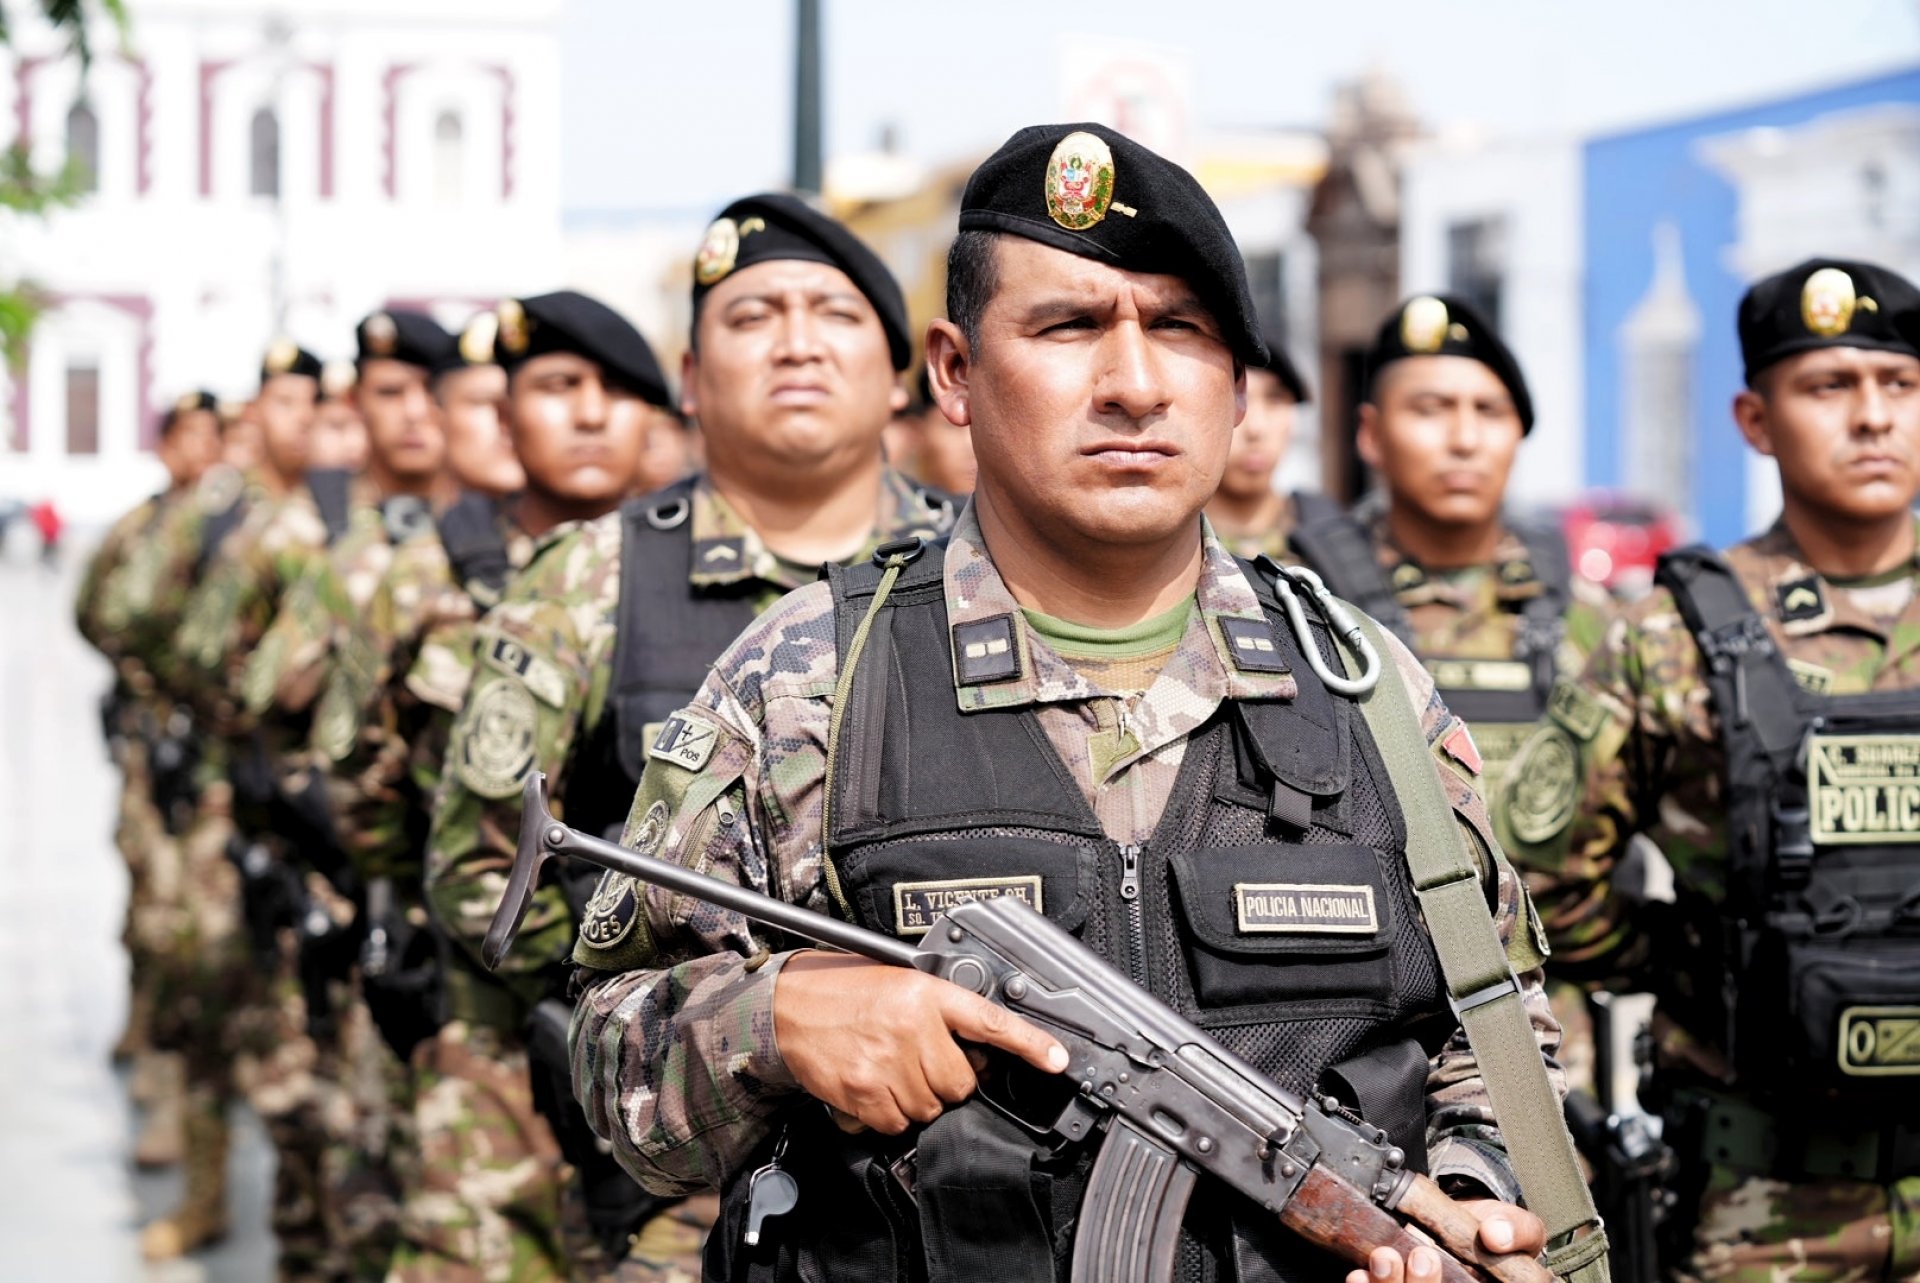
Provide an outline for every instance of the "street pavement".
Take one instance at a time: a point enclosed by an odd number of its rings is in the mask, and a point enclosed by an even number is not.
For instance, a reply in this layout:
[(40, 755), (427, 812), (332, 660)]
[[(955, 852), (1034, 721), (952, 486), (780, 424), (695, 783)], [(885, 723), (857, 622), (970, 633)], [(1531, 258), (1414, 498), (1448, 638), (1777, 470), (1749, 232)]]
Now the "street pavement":
[(129, 1159), (137, 1118), (108, 1055), (125, 1019), (127, 961), (119, 941), (127, 889), (126, 871), (113, 844), (118, 782), (99, 737), (96, 702), (108, 684), (108, 668), (73, 631), (71, 599), (90, 540), (83, 531), (58, 569), (41, 565), (28, 530), (0, 540), (0, 830), (7, 838), (0, 864), (0, 1277), (11, 1283), (263, 1283), (273, 1277), (273, 1248), (265, 1223), (274, 1160), (256, 1120), (241, 1112), (231, 1169), (234, 1234), (215, 1251), (156, 1269), (142, 1266), (137, 1245), (138, 1226), (172, 1207), (180, 1192), (177, 1173), (136, 1174)]

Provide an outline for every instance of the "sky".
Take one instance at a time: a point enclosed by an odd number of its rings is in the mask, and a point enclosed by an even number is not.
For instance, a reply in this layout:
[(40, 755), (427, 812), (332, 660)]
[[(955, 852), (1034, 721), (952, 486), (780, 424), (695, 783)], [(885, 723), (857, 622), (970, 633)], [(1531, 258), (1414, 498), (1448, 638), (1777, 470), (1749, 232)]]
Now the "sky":
[[(1020, 126), (1058, 118), (1060, 69), (1076, 36), (1120, 37), (1185, 49), (1194, 60), (1193, 115), (1197, 127), (1321, 126), (1337, 84), (1373, 68), (1399, 80), (1416, 112), (1433, 126), (1479, 128), (1494, 137), (1592, 133), (1725, 107), (1920, 62), (1920, 0), (1610, 0), (1602, 5), (1550, 0), (1115, 0), (1069, 5), (1040, 0), (823, 0), (827, 155), (871, 150), (886, 127), (909, 155), (934, 164), (983, 155)], [(791, 168), (793, 1), (567, 0), (563, 20), (564, 207), (572, 218), (625, 214), (700, 216), (742, 192), (786, 184)]]

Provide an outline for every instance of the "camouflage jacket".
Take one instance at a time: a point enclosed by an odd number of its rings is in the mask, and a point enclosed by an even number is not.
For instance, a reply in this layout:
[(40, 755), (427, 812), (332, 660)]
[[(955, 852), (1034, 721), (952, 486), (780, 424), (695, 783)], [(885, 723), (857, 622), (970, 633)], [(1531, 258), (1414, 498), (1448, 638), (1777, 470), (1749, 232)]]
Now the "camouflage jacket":
[(327, 548), (327, 531), (319, 510), (307, 488), (297, 487), (285, 496), (253, 502), (239, 526), (223, 540), (203, 580), (192, 590), (174, 645), (177, 683), (213, 735), (236, 740), (258, 723), (246, 710), (244, 678), (252, 656), (276, 614), (287, 588), (298, 581)]
[[(331, 772), (329, 792), (339, 823), (340, 838), (366, 877), (388, 876), (416, 884), (422, 874), (413, 823), (423, 825), (439, 782), (453, 720), (461, 705), (473, 670), (474, 629), (481, 611), (472, 588), (457, 582), (438, 529), (421, 530), (392, 548), (390, 563), (340, 644), (315, 710), (312, 747)], [(502, 510), (499, 519), (510, 568), (517, 573), (532, 560), (533, 543)]]
[[(1677, 978), (1663, 975), (1631, 902), (1616, 890), (1615, 873), (1631, 836), (1645, 833), (1671, 864), (1676, 885), (1717, 902), (1724, 894), (1727, 865), (1725, 762), (1718, 711), (1712, 706), (1699, 648), (1667, 589), (1657, 588), (1611, 624), (1580, 678), (1557, 689), (1548, 716), (1525, 750), (1543, 769), (1502, 803), (1514, 859), (1528, 869), (1559, 968), (1588, 982), (1661, 991)], [(1796, 678), (1811, 689), (1837, 695), (1908, 689), (1920, 682), (1920, 555), (1908, 577), (1867, 589), (1822, 580), (1805, 562), (1785, 525), (1780, 524), (1724, 554)], [(1664, 1047), (1712, 1076), (1725, 1077), (1716, 1031), (1661, 1029)], [(1814, 615), (1783, 623), (1779, 590), (1811, 577), (1818, 582), (1826, 608)]]
[[(775, 1043), (772, 1008), (774, 985), (789, 953), (774, 953), (747, 920), (713, 905), (606, 876), (595, 895), (615, 929), (582, 936), (574, 951), (584, 983), (572, 1028), (574, 1090), (626, 1169), (660, 1193), (726, 1187), (799, 1090)], [(833, 911), (819, 843), (828, 733), (838, 671), (830, 588), (816, 583), (786, 597), (728, 649), (682, 717), (714, 732), (694, 758), (655, 751), (633, 805), (625, 841), (638, 848), (826, 914)], [(986, 686), (954, 686), (960, 711), (1030, 707), (1107, 832), (1117, 843), (1139, 842), (1155, 828), (1192, 734), (1228, 699), (1289, 699), (1297, 690), (1292, 675), (1243, 672), (1225, 654), (1218, 618), (1264, 619), (1252, 587), (1208, 529), (1195, 608), (1182, 637), (1149, 690), (1129, 698), (1094, 686), (1023, 621), (1015, 627), (1022, 660), (1018, 679)], [(1474, 1059), (1458, 1030), (1429, 1066), (1429, 1116), (1449, 1118), (1430, 1139), (1433, 1170), (1507, 1192), (1513, 1188)], [(1497, 852), (1471, 772), (1447, 750), (1463, 738), (1416, 660), (1389, 638), (1389, 650), (1417, 704), (1439, 776), (1460, 818)], [(1023, 615), (989, 558), (970, 508), (956, 526), (944, 571), (950, 622)], [(1528, 913), (1519, 877), (1498, 857), (1488, 879), (1501, 938), (1509, 942)], [(1544, 1054), (1552, 1055), (1560, 1036), (1534, 968), (1522, 980), (1526, 1008)]]
[[(522, 783), (531, 771), (544, 771), (553, 796), (563, 792), (572, 754), (589, 741), (605, 710), (618, 622), (622, 533), (617, 511), (595, 521), (550, 532), (538, 541), (533, 560), (479, 623), (473, 682), (453, 730), (429, 843), (426, 872), (429, 902), (437, 918), (476, 960), (492, 913), (501, 899), (516, 843)], [(690, 586), (745, 583), (761, 586), (759, 610), (816, 575), (775, 556), (703, 476), (695, 484), (691, 505), (693, 565), (685, 570)], [(499, 969), (531, 999), (544, 992), (572, 945), (573, 915), (558, 887), (540, 890), (514, 951)], [(896, 472), (885, 473), (875, 527), (855, 561), (881, 544), (911, 534), (938, 535), (949, 520), (943, 510), (929, 510), (924, 492)]]
[(151, 693), (151, 679), (142, 666), (132, 661), (127, 651), (127, 626), (132, 622), (121, 608), (121, 602), (106, 591), (114, 575), (121, 570), (143, 541), (150, 540), (170, 509), (185, 498), (186, 491), (170, 490), (143, 501), (112, 524), (88, 562), (75, 598), (75, 622), (82, 637), (114, 665), (118, 679), (139, 694)]

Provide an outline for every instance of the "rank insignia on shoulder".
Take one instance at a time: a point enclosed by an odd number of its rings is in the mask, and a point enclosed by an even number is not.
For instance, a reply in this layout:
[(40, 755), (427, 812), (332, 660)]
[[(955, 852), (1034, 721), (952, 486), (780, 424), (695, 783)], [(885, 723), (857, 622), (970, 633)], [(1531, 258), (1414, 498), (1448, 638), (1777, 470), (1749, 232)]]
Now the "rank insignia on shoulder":
[(1395, 592), (1407, 592), (1418, 588), (1426, 583), (1427, 577), (1421, 567), (1410, 561), (1404, 561), (1394, 567), (1390, 573), (1391, 585)]
[(1827, 614), (1828, 608), (1822, 584), (1817, 575), (1809, 575), (1802, 578), (1782, 583), (1775, 588), (1779, 617), (1783, 623), (1800, 623), (1820, 618)]
[(1591, 740), (1604, 725), (1606, 714), (1598, 699), (1577, 682), (1562, 680), (1555, 684), (1548, 698), (1547, 712), (1549, 717), (1581, 741)]
[(703, 769), (718, 743), (718, 729), (710, 723), (686, 713), (678, 713), (666, 720), (649, 750), (649, 756), (694, 771)]
[(1020, 675), (1020, 655), (1011, 615), (1003, 615), (954, 625), (951, 630), (956, 675), (961, 685), (974, 685), (1010, 680)]
[(1234, 664), (1243, 671), (1276, 674), (1285, 674), (1291, 671), (1279, 652), (1270, 626), (1264, 618), (1257, 620), (1221, 616), (1218, 621)]
[(1518, 558), (1502, 563), (1499, 568), (1499, 576), (1504, 585), (1517, 586), (1534, 582), (1537, 576), (1531, 562), (1523, 558)]
[(559, 708), (565, 704), (565, 683), (559, 668), (550, 661), (532, 652), (512, 638), (496, 636), (482, 649), (486, 662), (497, 670), (520, 679), (530, 693), (551, 707)]

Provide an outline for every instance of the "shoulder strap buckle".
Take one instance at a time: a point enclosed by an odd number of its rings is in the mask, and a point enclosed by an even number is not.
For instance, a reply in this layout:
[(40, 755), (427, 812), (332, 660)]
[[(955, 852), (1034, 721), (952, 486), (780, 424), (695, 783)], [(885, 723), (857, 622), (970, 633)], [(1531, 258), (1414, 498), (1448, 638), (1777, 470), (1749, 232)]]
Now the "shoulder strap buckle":
[[(1319, 575), (1303, 567), (1282, 567), (1271, 557), (1263, 553), (1254, 564), (1272, 579), (1275, 591), (1299, 642), (1301, 653), (1320, 680), (1333, 692), (1356, 698), (1372, 690), (1377, 682), (1383, 660), (1352, 613), (1325, 586)], [(1320, 654), (1293, 586), (1297, 580), (1313, 597), (1332, 634), (1359, 660), (1358, 670), (1351, 677), (1332, 671)]]
[(651, 505), (644, 510), (643, 517), (650, 526), (657, 530), (665, 531), (674, 529), (685, 523), (690, 514), (691, 506), (685, 495), (677, 495), (662, 502)]
[(880, 545), (873, 551), (872, 560), (874, 565), (883, 568), (893, 565), (898, 557), (898, 565), (903, 566), (910, 564), (921, 556), (925, 550), (925, 541), (917, 536), (910, 536)]

